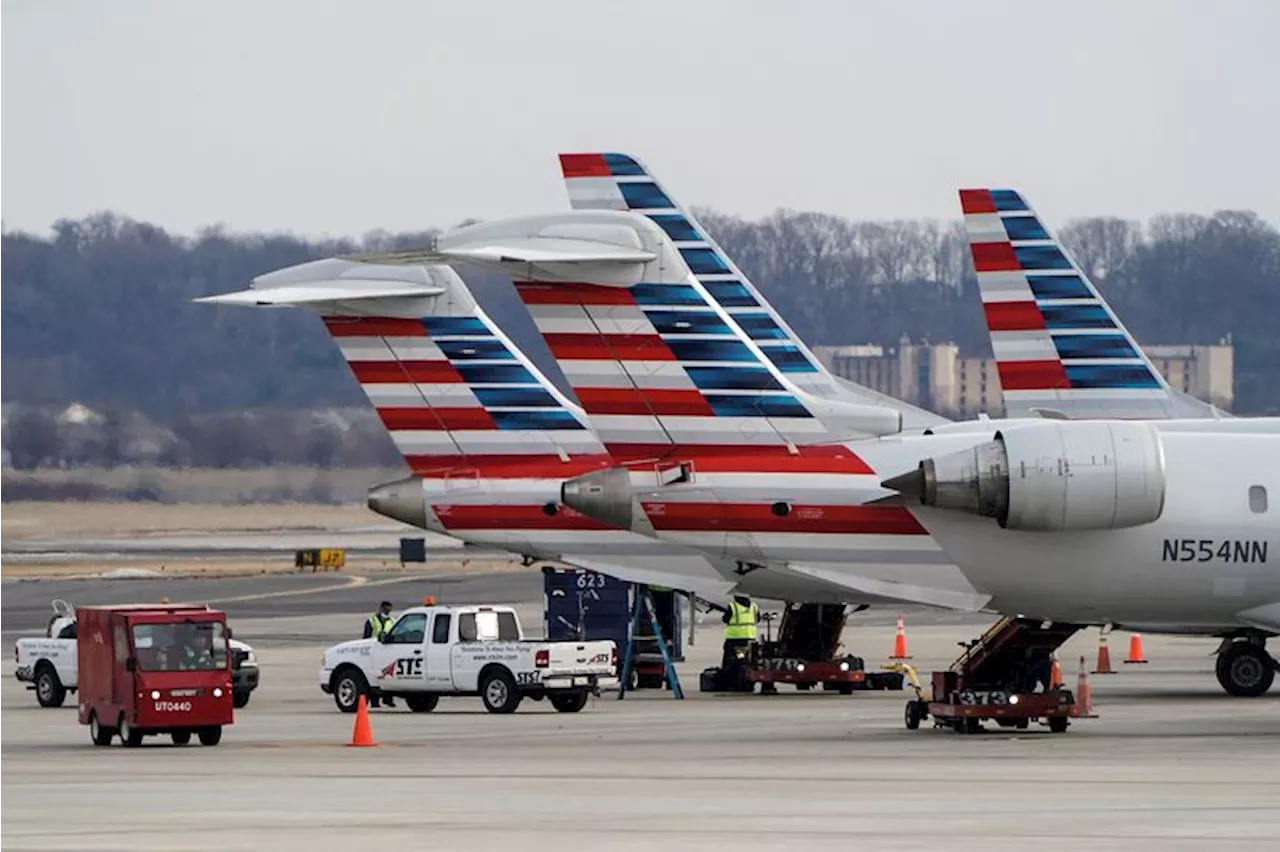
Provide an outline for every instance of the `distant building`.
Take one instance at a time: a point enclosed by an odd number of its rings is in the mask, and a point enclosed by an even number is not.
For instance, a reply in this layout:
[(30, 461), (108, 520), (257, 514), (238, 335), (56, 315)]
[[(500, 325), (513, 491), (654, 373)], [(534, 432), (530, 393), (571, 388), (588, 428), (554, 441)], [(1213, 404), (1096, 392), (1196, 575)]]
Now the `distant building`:
[[(1005, 413), (997, 365), (993, 358), (961, 357), (956, 343), (916, 344), (904, 338), (896, 347), (887, 348), (873, 344), (813, 347), (816, 355), (837, 375), (869, 388), (944, 415), (969, 419), (983, 412), (994, 417)], [(1233, 401), (1233, 347), (1228, 339), (1218, 346), (1174, 345), (1144, 347), (1146, 353), (1171, 386), (1229, 412)]]

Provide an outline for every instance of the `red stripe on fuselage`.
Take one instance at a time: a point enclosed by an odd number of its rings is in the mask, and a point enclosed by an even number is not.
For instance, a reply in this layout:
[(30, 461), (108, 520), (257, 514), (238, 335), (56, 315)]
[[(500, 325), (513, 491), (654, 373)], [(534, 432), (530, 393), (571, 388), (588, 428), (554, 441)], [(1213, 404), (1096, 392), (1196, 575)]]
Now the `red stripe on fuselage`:
[(422, 322), (416, 319), (377, 317), (354, 318), (348, 317), (324, 317), (325, 326), (333, 337), (356, 337), (388, 336), (401, 337), (428, 337), (427, 332)]
[(554, 514), (547, 514), (543, 506), (531, 505), (488, 505), (484, 506), (444, 504), (435, 505), (431, 507), (448, 530), (497, 530), (501, 529), (576, 530), (607, 530), (615, 529), (563, 506), (557, 506)]
[(350, 361), (349, 365), (357, 380), (362, 384), (413, 383), (438, 384), (463, 383), (463, 378), (448, 361)]
[(1004, 331), (1019, 331), (1042, 330), (1046, 328), (1045, 320), (1036, 302), (1032, 301), (1020, 302), (985, 302), (983, 308), (989, 330), (993, 332)]
[(633, 306), (635, 302), (627, 288), (575, 283), (516, 282), (515, 286), (522, 301), (527, 304), (592, 305)]
[(785, 517), (775, 514), (770, 504), (680, 503), (644, 502), (643, 507), (655, 529), (661, 532), (739, 532), (886, 535), (927, 535), (926, 531), (904, 506), (793, 506)]
[(695, 471), (711, 473), (827, 473), (851, 475), (876, 473), (867, 463), (842, 444), (799, 447), (794, 454), (785, 447), (757, 447), (725, 445), (608, 444), (608, 450), (621, 464), (634, 465), (655, 461), (692, 462)]
[(1028, 390), (1070, 389), (1070, 382), (1065, 372), (1065, 368), (1059, 360), (1043, 360), (1039, 361), (1001, 361), (997, 364), (1002, 391)]
[(599, 334), (586, 333), (549, 333), (542, 335), (555, 359), (615, 361), (619, 360), (634, 361), (676, 361), (675, 356), (661, 337), (654, 335)]

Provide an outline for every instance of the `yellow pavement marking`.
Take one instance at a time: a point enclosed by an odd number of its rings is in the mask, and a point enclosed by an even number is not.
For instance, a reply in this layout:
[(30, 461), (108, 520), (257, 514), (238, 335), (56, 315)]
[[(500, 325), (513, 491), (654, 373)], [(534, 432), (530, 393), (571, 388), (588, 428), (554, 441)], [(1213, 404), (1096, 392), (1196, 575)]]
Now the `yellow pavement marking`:
[(275, 591), (229, 597), (202, 599), (200, 603), (219, 604), (261, 600), (292, 596), (314, 595), (360, 587), (371, 587), (425, 580), (420, 576), (407, 576), (372, 581), (364, 576), (352, 576), (344, 583), (312, 588)]

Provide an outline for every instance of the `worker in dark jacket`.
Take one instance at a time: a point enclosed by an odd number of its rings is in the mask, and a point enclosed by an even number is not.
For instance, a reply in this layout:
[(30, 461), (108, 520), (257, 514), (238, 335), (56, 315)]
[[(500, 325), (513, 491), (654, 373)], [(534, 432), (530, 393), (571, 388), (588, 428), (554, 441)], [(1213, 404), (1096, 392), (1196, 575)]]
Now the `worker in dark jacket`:
[[(380, 604), (378, 610), (367, 618), (364, 626), (362, 638), (377, 640), (391, 629), (393, 622), (391, 615), (392, 607), (391, 602), (383, 600)], [(370, 706), (376, 708), (380, 706), (380, 697), (375, 694), (369, 697)], [(386, 695), (385, 700), (387, 707), (395, 707), (394, 699)]]

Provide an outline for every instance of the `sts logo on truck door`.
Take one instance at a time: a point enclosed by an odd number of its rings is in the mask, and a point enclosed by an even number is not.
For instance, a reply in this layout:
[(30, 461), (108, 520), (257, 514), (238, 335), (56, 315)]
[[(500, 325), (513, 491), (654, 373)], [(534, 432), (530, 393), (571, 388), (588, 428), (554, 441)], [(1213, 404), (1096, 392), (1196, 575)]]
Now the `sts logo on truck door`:
[(423, 668), (423, 661), (421, 657), (397, 659), (382, 669), (381, 674), (382, 678), (397, 678), (418, 677), (422, 676)]

